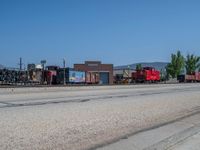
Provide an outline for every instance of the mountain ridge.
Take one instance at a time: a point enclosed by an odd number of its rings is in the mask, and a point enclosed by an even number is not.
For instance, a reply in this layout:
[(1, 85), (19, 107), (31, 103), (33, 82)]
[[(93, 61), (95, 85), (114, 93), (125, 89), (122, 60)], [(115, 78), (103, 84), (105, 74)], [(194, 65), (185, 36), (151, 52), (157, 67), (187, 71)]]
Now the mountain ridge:
[(144, 67), (153, 67), (158, 70), (165, 69), (165, 68), (169, 62), (142, 62), (138, 63), (135, 63), (127, 65), (115, 66), (114, 69), (116, 70), (121, 69), (125, 69), (129, 68), (132, 69), (136, 69), (137, 64), (141, 64), (143, 68)]

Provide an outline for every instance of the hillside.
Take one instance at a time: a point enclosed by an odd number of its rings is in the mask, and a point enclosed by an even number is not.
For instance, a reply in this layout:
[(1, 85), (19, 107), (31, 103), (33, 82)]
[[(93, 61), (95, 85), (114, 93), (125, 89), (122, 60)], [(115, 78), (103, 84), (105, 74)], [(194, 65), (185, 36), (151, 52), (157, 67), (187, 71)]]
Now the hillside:
[(137, 64), (141, 64), (143, 68), (144, 67), (148, 67), (146, 66), (150, 67), (153, 67), (157, 69), (158, 70), (165, 69), (165, 67), (166, 67), (168, 63), (166, 62), (141, 62), (143, 63), (138, 63), (127, 65), (117, 66), (113, 68), (116, 69), (127, 69), (129, 65), (130, 67), (130, 69), (135, 69)]

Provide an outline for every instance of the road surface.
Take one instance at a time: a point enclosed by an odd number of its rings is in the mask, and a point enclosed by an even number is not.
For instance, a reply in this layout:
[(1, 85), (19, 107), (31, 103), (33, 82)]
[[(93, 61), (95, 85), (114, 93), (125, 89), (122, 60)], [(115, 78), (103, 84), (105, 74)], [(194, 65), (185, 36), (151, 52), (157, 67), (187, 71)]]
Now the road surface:
[(68, 87), (36, 88), (5, 88), (0, 89), (0, 149), (6, 149), (10, 150), (15, 149), (19, 150), (23, 149), (30, 150), (34, 149), (81, 150), (97, 149), (127, 138), (139, 133), (162, 126), (169, 123), (191, 115), (200, 113), (200, 84), (157, 84), (153, 85), (140, 85), (122, 86)]

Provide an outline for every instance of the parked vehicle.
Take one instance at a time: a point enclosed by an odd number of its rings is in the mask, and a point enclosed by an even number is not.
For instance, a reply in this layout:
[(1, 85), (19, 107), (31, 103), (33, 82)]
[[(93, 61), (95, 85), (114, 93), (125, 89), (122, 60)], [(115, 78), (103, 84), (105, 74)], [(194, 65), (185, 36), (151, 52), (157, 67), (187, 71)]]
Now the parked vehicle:
[(40, 84), (42, 80), (42, 71), (40, 69), (37, 69), (33, 70), (27, 71), (28, 77), (28, 82), (35, 84), (33, 83), (37, 84)]
[(3, 68), (5, 69), (0, 69), (0, 84), (12, 84), (27, 83), (28, 81), (27, 72), (23, 70), (23, 71), (16, 69), (9, 69)]
[(136, 71), (133, 69), (115, 69), (114, 72), (114, 83), (117, 84), (127, 84), (131, 83), (132, 79), (132, 73)]
[(86, 72), (86, 83), (89, 84), (99, 84), (99, 79), (100, 81), (99, 74), (100, 73), (93, 72)]
[(46, 83), (51, 85), (52, 84), (57, 84), (57, 71), (59, 70), (59, 66), (46, 66), (46, 70), (44, 72), (44, 80)]
[(200, 72), (196, 72), (196, 73), (189, 75), (185, 74), (187, 75), (179, 75), (177, 78), (177, 79), (180, 83), (185, 82), (200, 82)]
[(132, 82), (140, 83), (149, 82), (156, 82), (160, 81), (160, 71), (159, 71), (152, 67), (144, 67), (140, 70), (136, 70), (138, 71), (132, 73)]
[(57, 84), (57, 71), (53, 70), (45, 70), (44, 73), (44, 80), (46, 83), (51, 85), (52, 84)]
[(69, 70), (69, 74), (66, 75), (69, 75), (67, 80), (69, 80), (66, 82), (71, 83), (85, 83), (85, 72), (81, 71), (79, 71)]
[[(64, 68), (66, 69), (60, 68), (59, 70), (58, 68), (57, 75), (57, 84), (63, 84), (65, 80), (66, 84), (85, 84), (86, 81), (85, 76), (85, 72), (83, 71), (76, 71), (70, 68)], [(64, 80), (64, 76), (65, 74), (65, 79)], [(64, 72), (65, 69), (65, 73)]]

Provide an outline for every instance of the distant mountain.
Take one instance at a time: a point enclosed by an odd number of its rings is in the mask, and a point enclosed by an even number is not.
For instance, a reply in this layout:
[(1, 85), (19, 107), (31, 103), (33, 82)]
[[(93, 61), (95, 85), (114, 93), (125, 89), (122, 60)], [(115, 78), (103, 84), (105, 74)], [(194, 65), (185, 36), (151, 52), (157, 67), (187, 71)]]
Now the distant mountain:
[(140, 63), (137, 63), (128, 65), (118, 66), (114, 67), (114, 69), (127, 69), (129, 65), (130, 69), (136, 69), (136, 65), (139, 64), (141, 64), (143, 68), (144, 67), (153, 67), (157, 69), (158, 70), (165, 69), (166, 65), (167, 67), (168, 62), (144, 62)]

